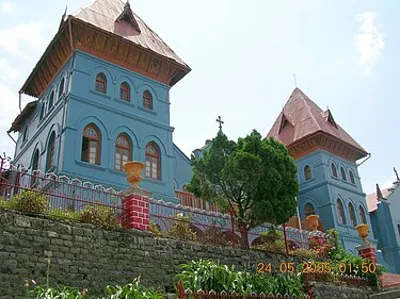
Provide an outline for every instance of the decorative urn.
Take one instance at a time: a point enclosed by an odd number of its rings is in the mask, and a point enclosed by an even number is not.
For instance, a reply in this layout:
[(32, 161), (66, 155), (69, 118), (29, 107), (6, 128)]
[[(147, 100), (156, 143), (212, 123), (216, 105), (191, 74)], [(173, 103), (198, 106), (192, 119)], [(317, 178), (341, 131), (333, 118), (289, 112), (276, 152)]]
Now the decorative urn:
[(368, 225), (366, 224), (360, 224), (356, 226), (356, 228), (360, 237), (361, 239), (362, 237), (363, 242), (366, 243), (367, 243), (367, 240), (366, 240), (369, 234), (368, 231)]
[(142, 179), (142, 175), (141, 174), (145, 167), (144, 163), (136, 161), (130, 161), (123, 165), (123, 169), (127, 174), (128, 175), (127, 180), (133, 187), (137, 188), (139, 183)]
[(312, 229), (312, 231), (316, 231), (319, 224), (319, 215), (310, 215), (306, 217), (307, 224), (310, 229)]

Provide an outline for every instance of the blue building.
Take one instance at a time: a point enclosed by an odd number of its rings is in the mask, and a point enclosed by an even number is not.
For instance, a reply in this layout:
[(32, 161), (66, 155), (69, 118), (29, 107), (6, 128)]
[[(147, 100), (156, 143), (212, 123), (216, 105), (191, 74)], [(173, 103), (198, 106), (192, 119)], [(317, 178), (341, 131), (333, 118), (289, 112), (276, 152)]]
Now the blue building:
[(131, 9), (129, 3), (118, 0), (98, 0), (67, 17), (63, 17), (58, 31), (19, 92), (37, 98), (26, 106), (13, 123), (9, 132), (19, 132), (12, 164), (26, 166), (31, 170), (40, 170), (47, 173), (52, 173), (119, 189), (127, 188), (126, 175), (122, 170), (122, 165), (129, 160), (146, 161), (145, 177), (140, 186), (153, 192), (153, 197), (175, 202), (174, 189), (180, 189), (191, 180), (190, 160), (173, 142), (173, 128), (170, 124), (170, 89), (191, 70)]
[[(340, 233), (344, 248), (353, 253), (357, 254), (355, 248), (361, 241), (355, 228), (358, 224), (367, 223), (371, 229), (371, 224), (367, 212), (367, 205), (365, 195), (363, 191), (359, 174), (357, 161), (370, 155), (341, 127), (336, 123), (330, 110), (323, 111), (297, 87), (291, 95), (272, 127), (268, 135), (284, 143), (295, 160), (298, 168), (299, 193), (298, 198), (300, 217), (304, 219), (308, 215), (315, 214), (319, 215), (325, 229), (335, 229)], [(371, 237), (371, 242), (375, 242)]]
[(396, 171), (396, 180), (391, 187), (387, 188), (381, 190), (378, 184), (376, 186), (376, 193), (370, 194), (367, 197), (368, 209), (372, 225), (373, 236), (377, 239), (377, 249), (381, 252), (382, 258), (386, 263), (386, 266), (390, 272), (400, 273), (400, 187), (399, 189), (400, 179)]

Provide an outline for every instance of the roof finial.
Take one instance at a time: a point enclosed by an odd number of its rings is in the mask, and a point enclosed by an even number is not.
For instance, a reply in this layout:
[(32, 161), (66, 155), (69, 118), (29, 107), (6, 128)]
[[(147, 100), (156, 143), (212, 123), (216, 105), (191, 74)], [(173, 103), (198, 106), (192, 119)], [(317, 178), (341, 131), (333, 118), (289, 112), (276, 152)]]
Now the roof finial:
[(296, 74), (293, 74), (294, 81), (295, 87), (296, 89), (297, 87), (297, 85)]
[(397, 171), (395, 167), (393, 167), (394, 173), (395, 171), (396, 178), (396, 182), (400, 182), (400, 179)]
[(219, 118), (215, 119), (217, 120), (215, 121), (219, 123), (219, 128), (221, 132), (222, 130), (222, 124), (224, 124), (224, 120), (223, 122), (220, 116), (217, 117)]

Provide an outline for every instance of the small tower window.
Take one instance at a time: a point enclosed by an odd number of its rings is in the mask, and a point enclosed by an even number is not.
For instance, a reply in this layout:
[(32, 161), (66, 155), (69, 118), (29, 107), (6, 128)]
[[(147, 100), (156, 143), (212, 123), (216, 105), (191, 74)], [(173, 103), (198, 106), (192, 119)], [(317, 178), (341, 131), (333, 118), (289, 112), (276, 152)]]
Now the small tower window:
[(400, 235), (400, 223), (398, 223), (397, 226), (399, 237)]
[(313, 205), (311, 203), (307, 203), (304, 208), (305, 215), (306, 217), (311, 215), (315, 215), (316, 213), (315, 214), (315, 209)]
[(119, 135), (116, 141), (115, 150), (116, 150), (115, 155), (115, 169), (118, 170), (122, 170), (122, 166), (129, 161), (129, 160), (131, 156), (131, 145), (129, 141), (128, 137), (123, 134), (122, 134), (120, 135)]
[(101, 137), (100, 133), (98, 129), (94, 124), (89, 124), (91, 125), (86, 126), (83, 132), (82, 144), (81, 159), (83, 161), (91, 164), (100, 165), (100, 153)]
[(356, 217), (354, 207), (350, 202), (348, 206), (349, 212), (350, 220), (351, 222), (351, 224), (354, 228), (357, 224)]
[(50, 170), (54, 165), (55, 144), (55, 132), (53, 131), (50, 136), (48, 144), (47, 153), (47, 157), (46, 172)]
[(340, 224), (345, 224), (345, 217), (343, 205), (340, 199), (337, 199), (337, 208), (338, 220)]
[(64, 92), (65, 78), (62, 78), (60, 82), (58, 93), (58, 98), (60, 98), (63, 94)]
[(143, 107), (147, 109), (152, 110), (153, 108), (153, 102), (151, 93), (147, 90), (143, 92)]
[(96, 77), (96, 83), (95, 90), (102, 93), (106, 94), (107, 92), (107, 80), (106, 76), (102, 73), (98, 73)]
[(40, 120), (41, 120), (43, 119), (45, 114), (46, 106), (45, 102), (43, 102), (41, 107), (40, 116)]
[(304, 167), (304, 175), (305, 181), (308, 181), (312, 179), (312, 175), (310, 165), (309, 167), (308, 165)]
[(26, 124), (24, 128), (23, 135), (23, 141), (24, 143), (27, 139), (28, 135), (28, 124)]
[(359, 212), (360, 220), (362, 224), (367, 224), (367, 222), (365, 212), (362, 206), (359, 207)]
[(343, 167), (340, 167), (341, 177), (344, 181), (347, 181), (346, 173)]
[(52, 107), (54, 102), (54, 91), (53, 91), (50, 93), (48, 105), (48, 109), (49, 111)]
[(156, 145), (152, 142), (146, 146), (146, 177), (158, 180), (160, 180), (161, 175), (160, 174), (160, 154), (158, 149)]
[(127, 82), (123, 82), (120, 86), (120, 99), (125, 101), (130, 102), (130, 88)]
[(350, 170), (349, 172), (350, 182), (353, 184), (355, 184), (355, 180), (353, 172)]
[(334, 163), (331, 163), (332, 176), (333, 175), (336, 179), (338, 175), (337, 174), (337, 169)]

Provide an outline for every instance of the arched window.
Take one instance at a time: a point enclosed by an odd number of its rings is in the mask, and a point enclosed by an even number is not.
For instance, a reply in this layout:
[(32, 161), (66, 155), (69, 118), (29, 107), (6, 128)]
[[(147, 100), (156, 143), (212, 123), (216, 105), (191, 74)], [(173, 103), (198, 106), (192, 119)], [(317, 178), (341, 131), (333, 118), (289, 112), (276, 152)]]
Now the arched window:
[(353, 184), (355, 184), (355, 180), (353, 172), (350, 170), (349, 172), (350, 182)]
[(98, 129), (94, 124), (90, 124), (84, 128), (82, 140), (81, 159), (83, 161), (92, 164), (100, 165), (100, 151), (101, 139), (101, 135)]
[(305, 181), (307, 181), (311, 180), (312, 176), (311, 170), (310, 166), (306, 165), (304, 168), (304, 175)]
[(107, 80), (106, 76), (102, 73), (98, 73), (96, 77), (96, 81), (95, 90), (102, 93), (106, 94), (107, 92)]
[(24, 128), (23, 135), (23, 141), (26, 141), (28, 136), (28, 124), (26, 124)]
[(62, 96), (64, 92), (65, 78), (62, 78), (59, 85), (58, 96), (59, 99)]
[(366, 215), (364, 210), (362, 206), (359, 207), (359, 212), (360, 220), (362, 224), (367, 224)]
[(130, 87), (127, 82), (123, 82), (120, 86), (120, 99), (126, 101), (130, 102)]
[(331, 168), (333, 176), (337, 178), (337, 169), (334, 163), (331, 163)]
[(48, 109), (49, 111), (52, 107), (54, 102), (54, 91), (51, 91), (49, 98), (48, 105)]
[(399, 237), (400, 235), (400, 223), (398, 223), (397, 226)]
[(147, 90), (146, 89), (143, 93), (143, 107), (147, 109), (152, 110), (153, 108), (153, 102), (151, 93)]
[(341, 177), (343, 180), (347, 181), (346, 173), (343, 167), (340, 167)]
[(146, 155), (146, 177), (158, 180), (160, 180), (160, 155), (159, 151), (157, 147), (154, 143), (150, 142), (146, 147), (146, 151), (145, 149)]
[(343, 205), (340, 199), (337, 199), (337, 208), (338, 220), (340, 224), (345, 224), (345, 217)]
[(36, 149), (33, 155), (32, 160), (32, 173), (31, 186), (35, 185), (36, 181), (37, 181), (37, 177), (35, 176), (33, 172), (39, 168), (39, 151), (40, 150)]
[(354, 207), (350, 202), (348, 206), (349, 211), (350, 221), (352, 226), (355, 227), (357, 224), (355, 212)]
[(307, 203), (304, 208), (305, 215), (306, 217), (311, 215), (315, 215), (316, 213), (315, 214), (315, 209), (313, 205), (311, 203)]
[(45, 102), (43, 102), (41, 107), (40, 116), (40, 120), (41, 120), (43, 119), (45, 114), (46, 106)]
[(50, 136), (47, 149), (47, 159), (46, 168), (46, 172), (50, 170), (54, 165), (55, 143), (55, 132), (53, 131)]
[(129, 140), (127, 136), (123, 134), (120, 134), (117, 139), (116, 141), (115, 148), (115, 169), (118, 170), (122, 170), (122, 166), (130, 160), (131, 156), (131, 145)]

